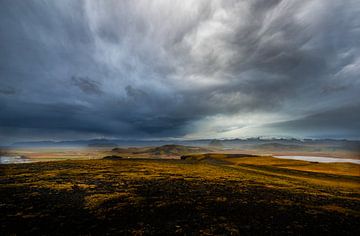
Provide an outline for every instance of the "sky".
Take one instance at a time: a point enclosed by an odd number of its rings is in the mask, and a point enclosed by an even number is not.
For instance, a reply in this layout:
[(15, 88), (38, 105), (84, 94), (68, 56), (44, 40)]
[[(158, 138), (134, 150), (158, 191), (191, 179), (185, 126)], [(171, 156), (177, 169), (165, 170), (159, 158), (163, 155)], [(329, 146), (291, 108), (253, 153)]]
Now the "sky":
[(29, 140), (68, 140), (92, 138), (153, 139), (186, 139), (264, 137), (360, 138), (360, 1), (356, 0), (139, 0), (60, 0), (0, 0), (0, 143)]

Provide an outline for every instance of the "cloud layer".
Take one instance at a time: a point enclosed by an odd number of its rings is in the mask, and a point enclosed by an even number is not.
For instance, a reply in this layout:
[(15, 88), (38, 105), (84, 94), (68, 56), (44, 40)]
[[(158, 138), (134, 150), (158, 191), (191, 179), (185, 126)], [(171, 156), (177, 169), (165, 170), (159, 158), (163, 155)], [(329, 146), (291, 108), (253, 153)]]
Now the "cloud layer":
[(266, 135), (272, 136), (333, 137), (360, 138), (359, 119), (354, 118), (354, 114), (360, 114), (360, 81), (360, 3), (355, 0), (339, 1), (335, 0), (287, 1), (276, 0), (232, 1), (209, 0), (108, 1), (86, 0), (80, 1), (0, 0), (0, 139), (4, 140), (36, 138), (67, 139), (82, 137), (163, 138), (190, 138), (235, 137)]

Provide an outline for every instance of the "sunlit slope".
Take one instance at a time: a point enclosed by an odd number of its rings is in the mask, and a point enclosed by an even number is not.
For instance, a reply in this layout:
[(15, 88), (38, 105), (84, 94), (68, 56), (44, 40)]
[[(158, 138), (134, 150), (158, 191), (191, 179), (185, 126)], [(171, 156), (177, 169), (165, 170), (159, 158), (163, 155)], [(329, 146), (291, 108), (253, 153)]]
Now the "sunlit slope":
[(283, 182), (286, 184), (292, 184), (299, 186), (309, 183), (326, 186), (333, 186), (341, 189), (345, 189), (348, 187), (356, 191), (360, 191), (360, 165), (351, 163), (322, 163), (294, 160), (279, 159), (277, 158), (266, 156), (257, 156), (242, 154), (218, 154), (213, 153), (209, 154), (199, 154), (183, 156), (183, 159), (202, 162), (215, 163), (213, 162), (219, 163), (230, 168), (234, 168), (243, 173), (252, 173), (258, 180), (265, 176), (269, 181), (278, 182)]

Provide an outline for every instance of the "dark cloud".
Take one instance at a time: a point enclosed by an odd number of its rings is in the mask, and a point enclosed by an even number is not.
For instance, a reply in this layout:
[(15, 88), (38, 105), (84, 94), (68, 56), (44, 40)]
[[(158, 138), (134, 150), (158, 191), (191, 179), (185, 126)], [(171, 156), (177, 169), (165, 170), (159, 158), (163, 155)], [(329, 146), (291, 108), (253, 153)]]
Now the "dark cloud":
[(101, 87), (99, 82), (90, 79), (86, 77), (77, 77), (73, 76), (72, 79), (73, 84), (78, 87), (85, 93), (90, 94), (94, 94), (98, 95), (103, 93), (100, 87)]
[(340, 92), (344, 90), (347, 90), (349, 87), (345, 85), (335, 84), (336, 85), (330, 84), (328, 85), (324, 85), (322, 88), (322, 93), (325, 94)]
[(151, 99), (151, 98), (147, 93), (142, 90), (133, 88), (131, 85), (129, 85), (125, 88), (128, 98), (136, 100), (142, 100), (142, 102), (146, 102), (143, 100)]
[(3, 87), (5, 88), (0, 88), (0, 94), (8, 95), (12, 95), (16, 93), (16, 90), (14, 88), (8, 87)]
[[(39, 1), (1, 0), (0, 8), (0, 139), (22, 138), (31, 133), (50, 138), (55, 132), (57, 137), (94, 135), (100, 136), (145, 138), (150, 137), (234, 137), (262, 135), (266, 127), (274, 129), (269, 134), (291, 133), (295, 136), (311, 134), (352, 137), (360, 131), (356, 122), (350, 121), (353, 109), (340, 109), (353, 106), (360, 91), (360, 48), (358, 40), (360, 36), (360, 4), (354, 0), (350, 0), (345, 3), (335, 0), (289, 1), (274, 0), (216, 1), (201, 0), (191, 1), (99, 1), (95, 0), (75, 1)], [(265, 127), (259, 130), (252, 127)]]
[(347, 106), (321, 112), (290, 121), (276, 123), (268, 126), (278, 130), (282, 130), (282, 132), (291, 133), (316, 137), (325, 137), (338, 138), (345, 137), (358, 138), (358, 132), (360, 129), (360, 104), (355, 104)]

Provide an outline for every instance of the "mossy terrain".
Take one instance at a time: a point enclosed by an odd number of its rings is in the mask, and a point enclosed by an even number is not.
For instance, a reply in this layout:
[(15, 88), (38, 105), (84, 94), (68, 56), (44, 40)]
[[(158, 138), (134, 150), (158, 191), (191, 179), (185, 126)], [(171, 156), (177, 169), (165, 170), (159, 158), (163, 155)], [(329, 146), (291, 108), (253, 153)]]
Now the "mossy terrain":
[(148, 234), (209, 235), (277, 235), (281, 234), (312, 235), (357, 235), (360, 229), (360, 175), (359, 164), (323, 164), (263, 157), (228, 156), (224, 154), (196, 154), (186, 160), (165, 160), (133, 159), (64, 161), (9, 165), (0, 165), (0, 235), (117, 235), (121, 234), (138, 235)]

